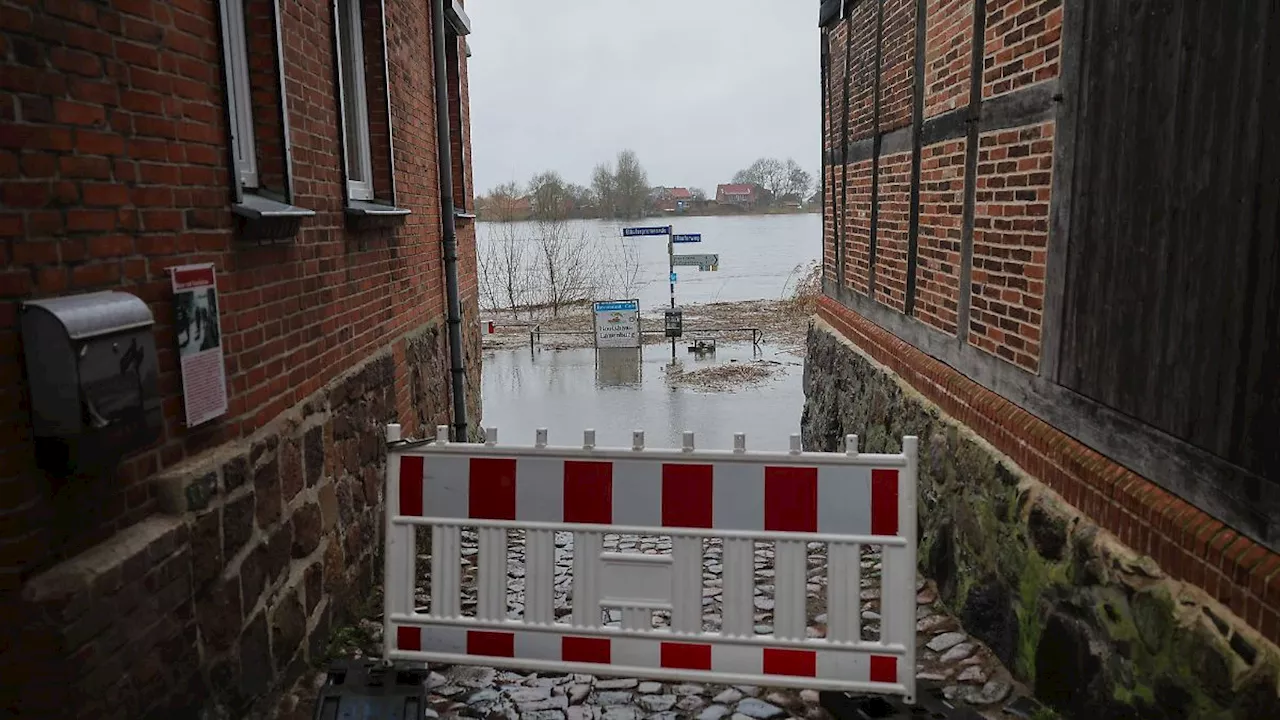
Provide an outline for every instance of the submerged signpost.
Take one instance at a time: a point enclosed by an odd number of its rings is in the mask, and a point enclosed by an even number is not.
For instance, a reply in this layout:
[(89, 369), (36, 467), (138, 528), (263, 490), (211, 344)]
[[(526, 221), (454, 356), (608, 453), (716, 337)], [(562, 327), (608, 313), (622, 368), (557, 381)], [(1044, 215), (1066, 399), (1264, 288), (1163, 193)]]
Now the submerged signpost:
[[(668, 240), (670, 307), (666, 320), (667, 334), (671, 339), (672, 361), (676, 359), (676, 340), (682, 331), (680, 313), (676, 308), (675, 295), (675, 284), (677, 280), (676, 265), (687, 265), (699, 267), (700, 270), (718, 270), (718, 255), (711, 256), (701, 255), (687, 256), (689, 255), (675, 256), (674, 245), (678, 243), (700, 243), (702, 239), (701, 233), (681, 234), (674, 234), (671, 225), (623, 228), (622, 233), (623, 237), (665, 236)], [(715, 258), (710, 262), (690, 262), (688, 258), (702, 258)]]
[(640, 348), (642, 344), (640, 331), (639, 300), (622, 300), (596, 302), (593, 306), (593, 322), (595, 334), (595, 344), (597, 348)]

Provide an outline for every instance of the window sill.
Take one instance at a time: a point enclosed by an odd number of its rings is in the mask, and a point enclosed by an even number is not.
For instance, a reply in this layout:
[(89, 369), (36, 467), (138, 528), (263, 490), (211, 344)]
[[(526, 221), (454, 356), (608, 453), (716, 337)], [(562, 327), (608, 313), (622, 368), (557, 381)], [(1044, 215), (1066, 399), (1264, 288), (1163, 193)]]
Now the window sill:
[(290, 240), (297, 235), (303, 218), (311, 217), (316, 214), (314, 210), (298, 207), (271, 199), (261, 195), (244, 193), (241, 202), (232, 204), (232, 214), (241, 219), (242, 237), (246, 240), (261, 242), (277, 242)]
[(344, 211), (347, 219), (348, 224), (358, 229), (375, 226), (381, 226), (401, 222), (403, 218), (411, 214), (411, 209), (397, 207), (389, 204), (362, 200), (348, 200)]
[(454, 210), (454, 217), (458, 220), (475, 220), (477, 216), (475, 213), (469, 212), (464, 209), (455, 207)]

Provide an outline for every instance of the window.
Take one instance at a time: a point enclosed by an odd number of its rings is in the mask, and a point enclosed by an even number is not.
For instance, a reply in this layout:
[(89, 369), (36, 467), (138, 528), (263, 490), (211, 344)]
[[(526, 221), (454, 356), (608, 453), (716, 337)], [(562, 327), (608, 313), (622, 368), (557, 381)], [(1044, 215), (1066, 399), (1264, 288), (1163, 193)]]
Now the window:
[(336, 16), (339, 63), (339, 82), (343, 119), (343, 135), (348, 197), (357, 200), (373, 200), (373, 172), (370, 148), (369, 112), (365, 70), (365, 56), (361, 10), (361, 0), (337, 0)]
[(240, 219), (239, 235), (242, 240), (266, 241), (285, 240), (295, 235), (303, 218), (315, 215), (313, 211), (291, 206), (293, 195), (286, 102), (283, 90), (283, 61), (280, 47), (278, 6), (275, 0), (221, 0), (219, 12), (224, 66), (225, 92), (234, 195), (232, 213)]
[(455, 0), (449, 0), (446, 4), (446, 75), (448, 91), (453, 190), (455, 213), (468, 217), (469, 197), (466, 170), (468, 166), (466, 154), (467, 149), (466, 120), (463, 115), (464, 109), (463, 95), (464, 73), (462, 58), (470, 54), (465, 38), (470, 32), (470, 21), (460, 3)]
[(243, 187), (256, 189), (259, 185), (254, 133), (253, 110), (250, 95), (249, 65), (246, 28), (244, 14), (244, 4), (239, 0), (225, 0), (222, 4), (222, 14), (228, 82), (228, 100), (232, 140), (233, 157), (239, 182)]

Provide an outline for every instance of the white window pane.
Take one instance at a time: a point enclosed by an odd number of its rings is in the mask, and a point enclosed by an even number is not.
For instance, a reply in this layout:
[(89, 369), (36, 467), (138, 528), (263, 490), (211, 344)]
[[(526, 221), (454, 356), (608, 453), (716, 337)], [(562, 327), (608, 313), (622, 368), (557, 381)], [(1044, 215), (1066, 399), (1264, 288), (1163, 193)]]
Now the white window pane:
[(372, 199), (372, 180), (362, 31), (361, 0), (338, 0), (338, 25), (339, 59), (342, 88), (342, 105), (348, 190), (351, 197), (357, 199)]
[(254, 188), (258, 187), (258, 177), (253, 122), (253, 113), (249, 79), (246, 28), (244, 20), (243, 0), (223, 0), (222, 6), (225, 31), (226, 53), (228, 60), (228, 84), (229, 116), (233, 133), (233, 152), (240, 183), (247, 187)]

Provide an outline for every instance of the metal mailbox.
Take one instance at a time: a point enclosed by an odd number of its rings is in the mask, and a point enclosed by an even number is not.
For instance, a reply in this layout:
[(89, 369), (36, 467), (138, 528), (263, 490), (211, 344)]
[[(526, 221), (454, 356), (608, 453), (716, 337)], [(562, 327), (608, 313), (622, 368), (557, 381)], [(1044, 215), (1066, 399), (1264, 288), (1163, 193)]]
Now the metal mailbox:
[(27, 301), (21, 307), (20, 324), (31, 394), (32, 424), (42, 462), (49, 470), (82, 470), (93, 461), (107, 461), (151, 443), (159, 436), (162, 421), (155, 342), (151, 331), (154, 321), (150, 310), (139, 298), (124, 292), (112, 291)]
[(665, 311), (664, 320), (665, 336), (669, 338), (678, 338), (682, 336), (682, 331), (683, 325), (681, 308), (670, 308)]

